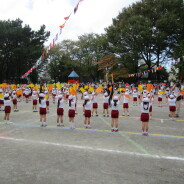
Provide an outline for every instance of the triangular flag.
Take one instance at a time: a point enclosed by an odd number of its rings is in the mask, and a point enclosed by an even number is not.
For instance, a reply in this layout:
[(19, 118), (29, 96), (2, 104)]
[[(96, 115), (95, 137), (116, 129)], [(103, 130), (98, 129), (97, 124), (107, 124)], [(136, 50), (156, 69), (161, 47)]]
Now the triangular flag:
[(63, 28), (64, 28), (65, 24), (63, 24), (58, 27)]
[(78, 3), (74, 9), (74, 15), (78, 9), (79, 3), (78, 1)]

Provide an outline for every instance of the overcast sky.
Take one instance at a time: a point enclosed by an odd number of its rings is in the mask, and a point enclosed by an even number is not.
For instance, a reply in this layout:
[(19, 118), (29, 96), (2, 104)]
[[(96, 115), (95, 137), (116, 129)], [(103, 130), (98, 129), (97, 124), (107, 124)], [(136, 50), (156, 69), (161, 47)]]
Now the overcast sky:
[[(64, 24), (64, 17), (68, 16), (73, 10), (79, 0), (0, 0), (0, 20), (15, 20), (16, 18), (20, 18), (24, 24), (29, 24), (33, 30), (38, 30), (42, 24), (46, 25), (46, 30), (51, 32), (50, 40), (52, 40), (59, 31), (59, 25)], [(126, 7), (139, 0), (83, 0), (80, 4), (78, 10), (76, 14), (72, 14), (69, 20), (68, 20), (62, 33), (59, 37), (59, 40), (70, 39), (75, 39), (79, 36), (86, 33), (97, 33), (99, 34), (104, 33), (104, 28), (105, 28), (112, 24), (112, 18), (115, 18), (124, 7)]]

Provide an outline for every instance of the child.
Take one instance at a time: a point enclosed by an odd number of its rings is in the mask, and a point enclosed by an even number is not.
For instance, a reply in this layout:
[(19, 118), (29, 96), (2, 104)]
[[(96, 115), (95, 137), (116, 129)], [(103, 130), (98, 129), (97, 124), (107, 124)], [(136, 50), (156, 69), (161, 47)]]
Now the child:
[(55, 100), (57, 92), (55, 88), (53, 88), (52, 91), (53, 102), (55, 105)]
[(150, 103), (149, 112), (149, 119), (152, 119), (152, 107), (154, 100), (154, 95), (149, 93), (148, 93), (147, 97), (150, 99)]
[(174, 95), (169, 95), (171, 96), (167, 96), (170, 97), (168, 99), (170, 114), (170, 118), (171, 120), (175, 120), (176, 114), (175, 115), (176, 111), (176, 99)]
[(32, 97), (33, 107), (33, 112), (38, 112), (37, 109), (37, 101), (38, 97), (37, 96), (36, 91), (33, 91)]
[(75, 105), (76, 103), (73, 97), (73, 95), (71, 95), (68, 97), (69, 103), (69, 108), (68, 113), (69, 119), (70, 129), (74, 130), (75, 128), (74, 120), (75, 114)]
[(142, 111), (141, 116), (141, 118), (140, 118), (142, 122), (142, 135), (148, 135), (148, 129), (149, 115), (150, 101), (150, 99), (148, 98), (143, 98), (143, 100), (141, 106), (141, 113)]
[(165, 93), (166, 91), (166, 104), (168, 104), (168, 100), (170, 91), (170, 89), (171, 88), (167, 87)]
[(121, 97), (121, 93), (118, 98), (118, 96), (114, 96), (112, 101), (111, 102), (111, 132), (118, 132), (118, 126), (119, 110), (119, 105)]
[[(90, 100), (89, 96), (85, 96), (84, 99), (85, 100), (83, 105), (84, 107), (84, 117), (85, 115), (84, 124), (85, 128), (91, 128), (90, 121), (91, 114), (91, 110), (92, 102)], [(94, 97), (93, 95), (91, 100), (93, 101), (93, 97)]]
[(5, 94), (4, 97), (4, 101), (5, 113), (4, 120), (6, 124), (8, 124), (13, 123), (9, 121), (10, 117), (11, 109), (11, 100), (9, 98), (9, 94)]
[(62, 95), (58, 95), (57, 99), (58, 97), (57, 110), (57, 126), (59, 127), (60, 126), (64, 126), (63, 120), (64, 108), (65, 99), (64, 98)]
[(158, 92), (158, 107), (162, 107), (162, 97), (163, 99), (162, 91), (160, 89)]
[(14, 112), (18, 112), (19, 110), (17, 108), (17, 96), (15, 91), (13, 91), (12, 96), (13, 106)]
[(103, 114), (104, 118), (107, 114), (107, 117), (109, 117), (109, 113), (108, 109), (109, 105), (109, 99), (110, 97), (107, 92), (105, 92), (103, 98)]
[(42, 127), (46, 127), (47, 126), (46, 119), (46, 99), (43, 98), (45, 97), (44, 93), (40, 93), (39, 96), (39, 100), (40, 114), (40, 126)]
[(127, 113), (127, 116), (129, 116), (129, 92), (126, 91), (123, 97), (123, 115), (124, 117)]
[(45, 92), (46, 106), (47, 113), (49, 113), (49, 104), (50, 106), (49, 99), (49, 94), (47, 90)]
[(98, 93), (94, 92), (92, 94), (92, 100), (93, 98), (92, 102), (93, 106), (92, 107), (92, 117), (94, 112), (96, 113), (96, 116), (98, 116), (98, 112), (97, 111), (98, 107), (97, 98), (97, 94)]
[(137, 106), (138, 93), (137, 92), (135, 88), (133, 91), (133, 106), (137, 105), (135, 106)]
[(0, 89), (0, 111), (3, 111), (2, 106), (3, 108), (4, 102), (4, 96), (3, 91), (4, 90)]
[(26, 103), (28, 103), (30, 94), (29, 89), (26, 88), (24, 94), (25, 92)]

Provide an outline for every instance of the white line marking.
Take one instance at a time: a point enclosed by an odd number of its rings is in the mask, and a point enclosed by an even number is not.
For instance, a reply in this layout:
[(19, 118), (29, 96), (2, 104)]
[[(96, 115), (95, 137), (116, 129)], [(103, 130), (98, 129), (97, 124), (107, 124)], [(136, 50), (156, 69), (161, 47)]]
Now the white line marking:
[(108, 152), (110, 153), (121, 154), (134, 156), (151, 158), (156, 159), (174, 160), (177, 161), (184, 161), (184, 158), (180, 157), (166, 156), (154, 155), (148, 154), (144, 154), (136, 152), (129, 152), (118, 150), (108, 149), (98, 148), (86, 146), (75, 145), (67, 144), (58, 143), (43, 141), (32, 141), (24, 139), (20, 139), (7, 137), (0, 137), (0, 139), (8, 140), (13, 141), (20, 142), (24, 142), (36, 144), (40, 144), (56, 146), (71, 148), (78, 149), (94, 151)]

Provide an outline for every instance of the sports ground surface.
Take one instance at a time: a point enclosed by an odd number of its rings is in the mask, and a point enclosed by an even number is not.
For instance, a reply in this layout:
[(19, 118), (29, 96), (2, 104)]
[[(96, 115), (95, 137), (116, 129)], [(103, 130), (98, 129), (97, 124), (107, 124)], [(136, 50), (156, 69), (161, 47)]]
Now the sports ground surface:
[[(4, 112), (0, 112), (0, 184), (135, 184), (164, 184), (169, 183), (180, 184), (184, 184), (184, 104), (181, 109), (180, 117), (173, 121), (168, 118), (168, 106), (164, 104), (163, 107), (158, 107), (156, 102), (153, 107), (153, 118), (149, 123), (149, 136), (141, 136), (140, 106), (133, 106), (130, 101), (130, 117), (119, 117), (119, 133), (111, 133), (110, 128), (111, 119), (107, 117), (102, 117), (102, 96), (99, 96), (99, 116), (91, 118), (92, 129), (84, 129), (83, 122), (84, 118), (82, 114), (82, 100), (78, 101), (77, 109), (78, 113), (75, 118), (76, 130), (70, 130), (67, 115), (68, 105), (66, 104), (64, 119), (65, 128), (56, 127), (56, 104), (50, 103), (50, 112), (47, 116), (48, 127), (44, 128), (39, 126), (39, 113), (32, 112), (32, 102), (26, 103), (24, 102), (18, 103), (19, 112), (11, 112), (11, 118), (12, 124), (8, 125), (3, 123)], [(119, 113), (122, 115), (122, 108)]]

